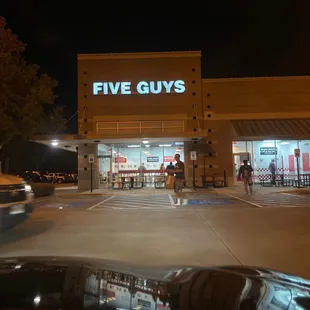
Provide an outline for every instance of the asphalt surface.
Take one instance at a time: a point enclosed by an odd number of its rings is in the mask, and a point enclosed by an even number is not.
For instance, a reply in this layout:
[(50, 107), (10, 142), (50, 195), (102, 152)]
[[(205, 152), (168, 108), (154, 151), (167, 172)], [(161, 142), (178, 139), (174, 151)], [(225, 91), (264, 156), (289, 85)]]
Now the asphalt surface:
[[(141, 194), (121, 195), (101, 195), (77, 194), (69, 192), (56, 197), (45, 198), (34, 202), (35, 212), (29, 220), (0, 235), (0, 257), (49, 255), (91, 257), (108, 259), (146, 265), (197, 265), (201, 266), (220, 265), (251, 265), (272, 268), (310, 278), (309, 262), (310, 258), (310, 227), (309, 223), (310, 209), (304, 204), (298, 208), (294, 207), (259, 207), (239, 199), (213, 193), (187, 194), (190, 205), (174, 208), (169, 195), (145, 195)], [(279, 200), (283, 202), (283, 196), (279, 196)]]

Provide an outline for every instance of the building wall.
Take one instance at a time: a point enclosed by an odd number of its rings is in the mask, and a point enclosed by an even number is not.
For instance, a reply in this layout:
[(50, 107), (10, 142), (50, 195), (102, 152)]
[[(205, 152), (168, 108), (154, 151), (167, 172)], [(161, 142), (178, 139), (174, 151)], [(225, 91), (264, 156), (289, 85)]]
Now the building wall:
[[(218, 179), (222, 180), (226, 174), (228, 185), (232, 185), (234, 173), (233, 172), (232, 138), (234, 135), (234, 130), (230, 121), (215, 121), (205, 120), (204, 123), (205, 128), (209, 128), (208, 134), (195, 144), (196, 143), (191, 143), (188, 147), (192, 150), (197, 150), (197, 162), (195, 163), (197, 166), (195, 173), (196, 180), (200, 181), (202, 175), (206, 175), (210, 180), (210, 176), (216, 175)], [(188, 174), (190, 183), (192, 182), (192, 170), (191, 168)], [(190, 156), (190, 152), (186, 152), (185, 148), (185, 156)]]
[(272, 119), (295, 118), (310, 118), (310, 77), (273, 77), (269, 78), (249, 78), (209, 79), (203, 80), (203, 100), (206, 119), (210, 113), (213, 119), (231, 120), (236, 119)]
[[(200, 52), (179, 52), (175, 53), (163, 53), (100, 55), (78, 55), (78, 100), (79, 122), (79, 133), (93, 137), (125, 137), (162, 136), (199, 135), (203, 114), (201, 91), (201, 65)], [(139, 94), (136, 87), (139, 81), (175, 81), (184, 80), (186, 89), (183, 93)], [(131, 82), (131, 94), (93, 95), (93, 82)], [(180, 127), (174, 126), (173, 121), (177, 124), (184, 123), (184, 130)], [(160, 127), (163, 120), (165, 131)], [(139, 130), (141, 120), (143, 131)]]

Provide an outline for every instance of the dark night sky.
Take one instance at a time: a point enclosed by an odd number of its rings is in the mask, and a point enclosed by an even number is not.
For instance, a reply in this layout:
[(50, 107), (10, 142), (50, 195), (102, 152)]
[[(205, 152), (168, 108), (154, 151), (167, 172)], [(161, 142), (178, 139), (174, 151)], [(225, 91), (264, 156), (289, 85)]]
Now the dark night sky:
[[(6, 18), (9, 26), (28, 45), (25, 56), (28, 61), (39, 65), (42, 71), (47, 73), (59, 82), (56, 92), (58, 96), (57, 104), (66, 105), (66, 116), (70, 117), (77, 109), (76, 68), (76, 54), (81, 53), (161, 51), (182, 50), (203, 50), (203, 78), (226, 77), (304, 75), (310, 74), (310, 0), (290, 1), (238, 1), (226, 0), (174, 2), (169, 6), (167, 1), (147, 1), (142, 5), (132, 5), (128, 8), (128, 3), (99, 1), (59, 1), (9, 0), (1, 4), (0, 14)], [(76, 127), (76, 119), (71, 122), (70, 131), (74, 131)]]
[[(191, 5), (181, 9), (183, 3), (177, 2), (169, 8), (168, 1), (145, 2), (149, 5), (126, 7), (126, 3), (119, 2), (115, 5), (105, 5), (105, 1), (68, 2), (23, 0), (10, 0), (1, 5), (1, 14), (6, 18), (9, 26), (28, 45), (26, 59), (37, 64), (46, 72), (59, 82), (57, 103), (67, 105), (67, 117), (76, 111), (76, 55), (80, 53), (191, 50), (203, 50), (203, 78), (218, 77), (308, 75), (310, 71), (310, 21), (308, 17), (310, 1), (248, 1), (235, 1), (229, 0), (215, 1), (190, 1)], [(154, 9), (151, 4), (155, 4), (159, 9)]]

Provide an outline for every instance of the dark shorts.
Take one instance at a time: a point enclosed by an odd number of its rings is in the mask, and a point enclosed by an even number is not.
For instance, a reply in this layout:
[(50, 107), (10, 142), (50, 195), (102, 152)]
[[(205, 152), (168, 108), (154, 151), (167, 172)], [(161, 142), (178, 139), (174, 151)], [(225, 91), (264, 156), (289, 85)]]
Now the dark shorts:
[(174, 183), (174, 192), (176, 193), (181, 192), (183, 187), (184, 181), (183, 179), (179, 179), (175, 178)]

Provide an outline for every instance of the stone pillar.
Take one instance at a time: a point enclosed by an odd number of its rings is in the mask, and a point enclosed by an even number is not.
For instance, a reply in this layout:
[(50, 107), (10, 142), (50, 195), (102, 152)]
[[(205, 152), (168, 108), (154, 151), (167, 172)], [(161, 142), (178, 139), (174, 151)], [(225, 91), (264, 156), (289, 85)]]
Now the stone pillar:
[(223, 180), (225, 171), (227, 179), (227, 185), (229, 186), (233, 185), (234, 170), (232, 148), (233, 128), (230, 121), (210, 121), (207, 125), (209, 126), (207, 135), (199, 141), (188, 141), (184, 143), (184, 160), (185, 164), (187, 187), (193, 187), (193, 164), (190, 158), (190, 151), (196, 150), (197, 158), (195, 162), (195, 182), (196, 186), (203, 186), (202, 178), (205, 174), (207, 181), (212, 181), (212, 176), (217, 175), (216, 179)]
[[(208, 150), (211, 148), (207, 145), (196, 144), (199, 142), (191, 141), (188, 141), (184, 142), (184, 151), (186, 163), (186, 175), (187, 187), (193, 187), (193, 182), (194, 170), (195, 168), (195, 186), (200, 187), (203, 185), (202, 182), (202, 177), (204, 174), (204, 169), (205, 171), (207, 175), (212, 173), (208, 167), (205, 169), (204, 164), (205, 156), (210, 152), (212, 152)], [(194, 165), (193, 166), (193, 162), (190, 157), (190, 152), (192, 151), (196, 151), (196, 158), (198, 158), (194, 161)]]
[(234, 135), (234, 130), (232, 125), (230, 121), (211, 121), (206, 123), (210, 131), (205, 139), (206, 143), (210, 143), (209, 144), (211, 151), (210, 156), (205, 158), (205, 163), (208, 169), (208, 174), (216, 174), (222, 178), (225, 170), (227, 179), (228, 186), (232, 186), (234, 182), (233, 180), (234, 176), (234, 170), (232, 148), (232, 139)]
[(99, 177), (99, 162), (97, 159), (97, 155), (98, 145), (93, 143), (87, 144), (82, 144), (78, 146), (78, 190), (90, 190), (91, 186), (91, 165), (88, 158), (89, 154), (94, 154), (95, 160), (92, 166), (93, 172), (92, 170), (92, 175), (93, 189), (99, 189), (100, 178)]

